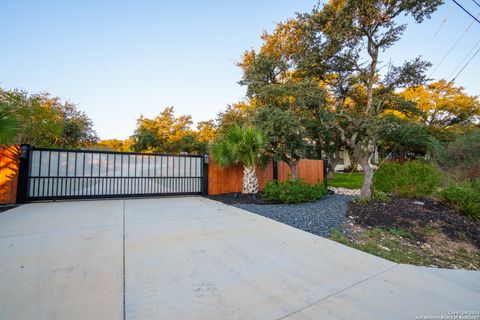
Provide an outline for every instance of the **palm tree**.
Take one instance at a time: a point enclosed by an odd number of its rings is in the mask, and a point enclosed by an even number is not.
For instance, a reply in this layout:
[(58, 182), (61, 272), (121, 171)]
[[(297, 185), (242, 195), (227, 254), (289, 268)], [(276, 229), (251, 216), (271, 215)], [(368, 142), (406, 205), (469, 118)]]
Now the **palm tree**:
[(263, 159), (262, 153), (265, 146), (265, 141), (263, 132), (258, 129), (251, 126), (243, 126), (235, 125), (226, 129), (224, 133), (211, 144), (210, 151), (213, 161), (220, 166), (225, 167), (237, 164), (243, 164), (243, 174), (242, 193), (247, 194), (254, 194), (258, 193), (258, 181), (256, 173), (256, 167)]
[(17, 120), (17, 119), (8, 116), (4, 114), (3, 110), (6, 106), (0, 105), (0, 145), (4, 145), (11, 144), (13, 141), (18, 130), (19, 124)]

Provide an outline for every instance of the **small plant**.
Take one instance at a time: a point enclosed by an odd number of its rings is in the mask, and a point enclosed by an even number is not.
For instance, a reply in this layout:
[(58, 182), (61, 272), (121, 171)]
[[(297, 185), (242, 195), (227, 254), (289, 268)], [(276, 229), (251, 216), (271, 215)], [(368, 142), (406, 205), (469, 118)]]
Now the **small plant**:
[(473, 220), (480, 220), (480, 178), (473, 182), (467, 181), (458, 184), (454, 183), (449, 185), (438, 194), (441, 198), (457, 207), (460, 212), (466, 215)]
[(377, 191), (388, 193), (395, 193), (404, 196), (419, 196), (430, 195), (435, 192), (436, 188), (441, 185), (441, 176), (438, 170), (435, 166), (419, 161), (409, 161), (402, 164), (395, 162), (384, 163), (375, 173), (373, 181), (374, 187)]
[(373, 188), (372, 192), (372, 196), (373, 200), (379, 201), (382, 202), (387, 202), (389, 199), (390, 201), (390, 196), (388, 193), (378, 190), (374, 188)]
[(359, 197), (355, 197), (353, 201), (358, 204), (362, 205), (366, 205), (367, 204), (372, 200), (370, 199), (365, 197), (357, 196)]
[(293, 180), (289, 180), (282, 182), (274, 181), (267, 183), (264, 191), (263, 198), (268, 201), (279, 201), (283, 203), (299, 203), (313, 201), (320, 199), (327, 191), (323, 184), (310, 185), (301, 179), (295, 179)]

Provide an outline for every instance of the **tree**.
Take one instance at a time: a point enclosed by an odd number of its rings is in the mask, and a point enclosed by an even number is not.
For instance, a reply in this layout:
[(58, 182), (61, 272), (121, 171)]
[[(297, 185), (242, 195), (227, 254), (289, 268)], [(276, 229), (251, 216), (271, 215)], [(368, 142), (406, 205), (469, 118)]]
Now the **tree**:
[(398, 155), (398, 159), (402, 162), (409, 158), (415, 158), (419, 156), (425, 156), (429, 153), (435, 152), (438, 149), (439, 145), (438, 141), (429, 133), (428, 128), (424, 125), (413, 122), (394, 116), (389, 116), (384, 125), (380, 130), (379, 135), (379, 145), (381, 149), (386, 155), (393, 156)]
[(197, 126), (197, 130), (198, 140), (202, 143), (208, 144), (210, 142), (215, 138), (216, 134), (216, 128), (215, 124), (213, 120), (207, 120), (209, 121), (204, 121), (198, 122)]
[(142, 116), (137, 120), (137, 127), (132, 137), (134, 141), (132, 149), (137, 152), (155, 152), (172, 153), (189, 152), (190, 150), (187, 137), (195, 135), (191, 127), (193, 123), (190, 115), (175, 116), (173, 107), (167, 107), (157, 116), (153, 119), (149, 119)]
[(254, 194), (258, 193), (258, 181), (256, 173), (256, 168), (257, 164), (261, 163), (263, 155), (262, 155), (265, 144), (264, 134), (258, 129), (251, 126), (245, 126), (233, 125), (225, 130), (212, 144), (210, 148), (210, 153), (214, 162), (221, 166), (229, 166), (239, 164), (243, 165), (242, 193), (247, 194)]
[(295, 57), (297, 66), (304, 74), (325, 81), (334, 99), (334, 108), (337, 119), (336, 126), (344, 143), (353, 150), (354, 155), (364, 170), (365, 177), (361, 192), (362, 197), (371, 198), (371, 190), (373, 171), (370, 161), (375, 149), (379, 134), (379, 130), (384, 122), (384, 113), (388, 108), (401, 109), (409, 106), (407, 102), (394, 94), (397, 89), (409, 86), (423, 84), (426, 79), (424, 72), (429, 64), (417, 58), (399, 67), (389, 66), (387, 73), (382, 78), (378, 72), (381, 66), (380, 53), (394, 45), (401, 37), (407, 25), (398, 23), (400, 15), (411, 15), (418, 24), (430, 16), (442, 2), (441, 0), (410, 0), (390, 1), (386, 0), (356, 1), (332, 0), (322, 7), (318, 6), (310, 13), (299, 16), (306, 34), (299, 45), (302, 52)]
[(415, 103), (417, 107), (421, 112), (418, 116), (413, 119), (417, 122), (427, 126), (429, 132), (439, 140), (443, 142), (452, 142), (457, 134), (462, 134), (465, 126), (471, 127), (480, 121), (480, 99), (476, 96), (471, 96), (465, 93), (463, 87), (455, 87), (453, 83), (440, 80), (426, 85), (407, 88), (401, 93), (402, 97)]
[(218, 132), (224, 132), (228, 128), (235, 125), (243, 126), (245, 125), (249, 125), (254, 114), (256, 109), (254, 101), (250, 101), (246, 102), (240, 102), (233, 104), (227, 106), (226, 110), (218, 113), (216, 121), (217, 127)]
[(283, 109), (276, 107), (262, 107), (257, 112), (253, 120), (253, 124), (261, 130), (265, 134), (267, 145), (266, 152), (275, 158), (285, 161), (291, 169), (291, 179), (298, 179), (298, 173), (297, 166), (301, 159), (304, 158), (306, 151), (305, 131), (300, 121), (291, 109)]
[(463, 87), (455, 87), (452, 82), (447, 82), (443, 79), (426, 85), (406, 88), (402, 93), (403, 97), (416, 103), (416, 105), (422, 112), (420, 119), (423, 123), (429, 126), (448, 127), (456, 125), (468, 125), (477, 122), (480, 118), (480, 102), (478, 96), (470, 96), (465, 93)]
[(132, 151), (132, 149), (133, 139), (129, 138), (131, 139), (122, 140), (116, 139), (108, 139), (99, 141), (94, 147), (93, 145), (93, 149), (100, 149), (114, 151), (124, 152), (128, 152)]
[(24, 91), (0, 89), (0, 103), (4, 105), (4, 114), (9, 117), (16, 118), (19, 124), (18, 130), (15, 138), (12, 142), (17, 144), (24, 143), (31, 144), (40, 147), (83, 148), (91, 146), (97, 142), (98, 138), (93, 128), (93, 123), (84, 112), (78, 110), (74, 104), (69, 102), (62, 102), (60, 98), (54, 97), (47, 93), (41, 93), (29, 94)]

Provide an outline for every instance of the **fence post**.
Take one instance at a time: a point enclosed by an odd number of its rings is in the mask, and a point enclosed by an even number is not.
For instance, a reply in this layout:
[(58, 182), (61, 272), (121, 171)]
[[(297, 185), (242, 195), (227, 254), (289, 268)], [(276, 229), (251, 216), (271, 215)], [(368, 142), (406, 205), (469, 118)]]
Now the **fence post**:
[(32, 147), (28, 144), (21, 144), (20, 147), (19, 166), (17, 190), (16, 203), (19, 204), (27, 203), (28, 199), (29, 183), (30, 157)]
[(277, 160), (273, 159), (272, 161), (273, 175), (273, 180), (277, 180), (278, 182), (278, 164)]
[(202, 193), (202, 196), (208, 196), (208, 180), (209, 158), (208, 154), (203, 154), (202, 157), (202, 185), (201, 189)]

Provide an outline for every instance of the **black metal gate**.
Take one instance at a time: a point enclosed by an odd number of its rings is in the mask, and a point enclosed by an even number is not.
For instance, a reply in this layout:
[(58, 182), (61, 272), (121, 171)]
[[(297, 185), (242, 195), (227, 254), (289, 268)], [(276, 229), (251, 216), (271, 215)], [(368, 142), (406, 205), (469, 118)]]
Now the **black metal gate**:
[(27, 185), (19, 186), (20, 202), (40, 200), (77, 199), (158, 196), (165, 195), (192, 195), (205, 193), (208, 165), (206, 156), (188, 155), (154, 154), (83, 150), (74, 150), (43, 148), (35, 148), (22, 144), (20, 170), (24, 167), (28, 172), (23, 182), (20, 174), (19, 183)]

